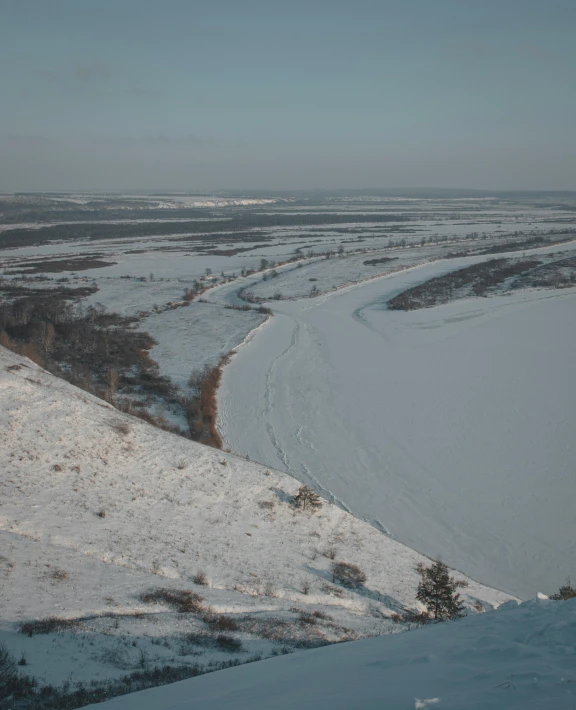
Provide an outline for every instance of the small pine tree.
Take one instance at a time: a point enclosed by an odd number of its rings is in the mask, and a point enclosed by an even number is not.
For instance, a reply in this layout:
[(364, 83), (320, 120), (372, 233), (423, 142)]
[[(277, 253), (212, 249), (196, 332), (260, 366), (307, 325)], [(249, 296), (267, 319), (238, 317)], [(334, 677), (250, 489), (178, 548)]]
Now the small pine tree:
[(315, 493), (312, 489), (305, 485), (304, 485), (299, 488), (298, 494), (294, 498), (294, 502), (296, 506), (304, 510), (309, 509), (315, 510), (321, 508), (322, 503), (319, 495)]
[(576, 588), (572, 587), (570, 577), (566, 581), (565, 585), (561, 586), (558, 592), (549, 596), (550, 599), (555, 600), (566, 600), (571, 599), (576, 597)]
[(464, 604), (457, 589), (468, 586), (467, 582), (463, 580), (457, 580), (449, 576), (448, 567), (439, 560), (428, 567), (419, 564), (417, 570), (421, 577), (416, 596), (419, 601), (426, 605), (428, 613), (432, 619), (439, 621), (446, 621), (464, 616)]

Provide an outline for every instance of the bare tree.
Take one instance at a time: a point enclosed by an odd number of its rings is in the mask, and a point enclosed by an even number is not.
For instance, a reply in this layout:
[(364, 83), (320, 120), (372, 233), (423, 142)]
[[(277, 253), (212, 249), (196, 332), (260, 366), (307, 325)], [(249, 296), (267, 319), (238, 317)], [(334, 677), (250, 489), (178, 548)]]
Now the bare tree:
[(113, 402), (115, 397), (119, 382), (119, 375), (118, 370), (114, 367), (112, 367), (107, 370), (106, 377), (107, 391), (107, 395), (108, 401)]
[(38, 327), (38, 340), (46, 357), (54, 350), (55, 330), (53, 324), (49, 322), (41, 322)]

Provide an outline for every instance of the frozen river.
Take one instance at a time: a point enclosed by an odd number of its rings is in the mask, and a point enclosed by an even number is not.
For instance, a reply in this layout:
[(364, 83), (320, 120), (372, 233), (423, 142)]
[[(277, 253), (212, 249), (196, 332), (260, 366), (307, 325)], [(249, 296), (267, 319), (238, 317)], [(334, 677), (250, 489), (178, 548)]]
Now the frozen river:
[(381, 302), (407, 287), (470, 262), (455, 260), (433, 263), (314, 299), (274, 303), (275, 317), (243, 347), (225, 370), (219, 396), (219, 425), (227, 448), (314, 484), (358, 516), (372, 522), (402, 542), (430, 556), (436, 556), (478, 580), (523, 597), (554, 590), (570, 573), (575, 577), (576, 527), (574, 523), (576, 440), (576, 289), (534, 292), (465, 301), (410, 313), (386, 311)]

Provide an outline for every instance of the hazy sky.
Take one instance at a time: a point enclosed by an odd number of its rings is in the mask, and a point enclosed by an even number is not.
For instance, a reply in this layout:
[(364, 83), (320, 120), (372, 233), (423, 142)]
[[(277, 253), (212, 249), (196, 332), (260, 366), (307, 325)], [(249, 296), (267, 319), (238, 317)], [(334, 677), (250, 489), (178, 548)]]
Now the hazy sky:
[(87, 189), (214, 189), (429, 186), (517, 189), (576, 189), (576, 0), (153, 0), (0, 0), (0, 191)]

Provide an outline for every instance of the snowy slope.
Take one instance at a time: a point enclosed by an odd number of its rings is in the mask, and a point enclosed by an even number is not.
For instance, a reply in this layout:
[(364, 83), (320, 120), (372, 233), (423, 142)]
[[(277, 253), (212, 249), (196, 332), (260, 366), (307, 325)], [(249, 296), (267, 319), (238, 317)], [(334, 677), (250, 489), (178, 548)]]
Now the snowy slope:
[[(154, 586), (197, 591), (214, 613), (234, 617), (243, 651), (231, 655), (243, 662), (255, 653), (265, 656), (301, 647), (401, 630), (388, 617), (404, 606), (413, 606), (417, 580), (415, 565), (424, 558), (327, 501), (317, 513), (298, 512), (289, 502), (300, 483), (285, 474), (175, 436), (143, 423), (38, 368), (31, 362), (0, 348), (0, 640), (29, 659), (26, 671), (48, 682), (101, 679), (138, 669), (140, 651), (150, 664), (222, 661), (231, 654), (191, 645), (188, 634), (209, 632), (202, 616), (177, 613), (163, 605), (143, 604), (138, 595)], [(330, 572), (332, 558), (357, 563), (369, 576), (366, 585), (354, 592), (332, 584)], [(28, 638), (17, 632), (16, 623), (54, 615), (75, 620), (72, 631)], [(467, 606), (494, 607), (510, 597), (472, 582), (466, 593)], [(327, 615), (307, 626), (300, 616), (307, 610)], [(197, 587), (192, 578), (202, 570), (210, 583)], [(56, 665), (54, 651), (62, 661)]]
[(571, 710), (576, 704), (576, 675), (574, 669), (574, 627), (576, 623), (576, 598), (568, 602), (536, 601), (448, 624), (427, 627), (398, 636), (378, 638), (309, 651), (293, 656), (269, 660), (120, 698), (90, 707), (105, 710), (191, 710), (199, 708), (214, 710), (348, 710), (401, 710), (432, 708), (440, 710), (514, 710), (538, 709)]
[(219, 426), (227, 447), (316, 484), (359, 516), (384, 526), (395, 538), (431, 556), (441, 554), (448, 563), (492, 585), (528, 599), (542, 586), (555, 590), (574, 569), (576, 542), (573, 511), (576, 487), (572, 469), (576, 454), (572, 423), (576, 415), (576, 372), (574, 368), (576, 289), (522, 292), (509, 296), (468, 300), (410, 313), (386, 311), (385, 301), (408, 287), (478, 260), (470, 258), (436, 262), (313, 299), (273, 302), (274, 318), (239, 352), (225, 370), (219, 394)]

